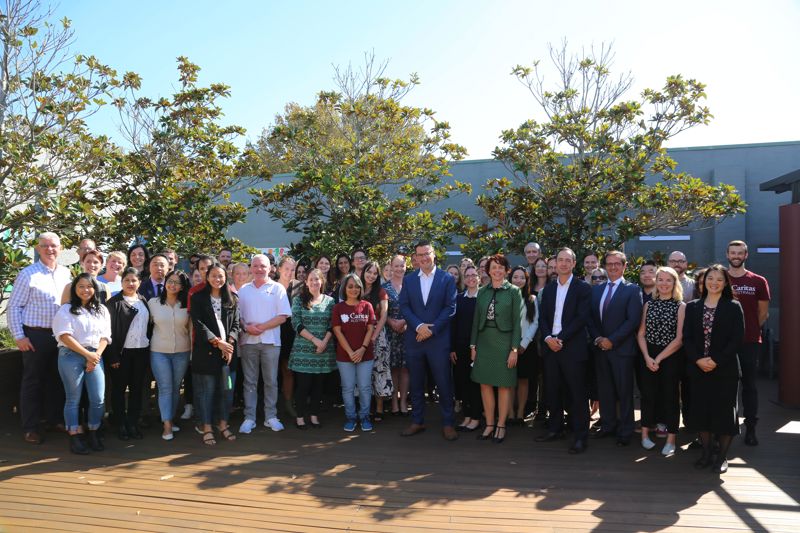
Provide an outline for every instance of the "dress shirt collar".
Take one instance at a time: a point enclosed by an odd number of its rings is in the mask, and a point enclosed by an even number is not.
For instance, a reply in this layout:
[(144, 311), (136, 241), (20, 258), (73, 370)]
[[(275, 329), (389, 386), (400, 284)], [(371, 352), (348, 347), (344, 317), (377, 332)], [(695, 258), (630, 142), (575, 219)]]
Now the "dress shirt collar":
[(569, 287), (574, 277), (574, 275), (570, 275), (570, 276), (565, 284), (561, 284), (560, 280), (558, 277), (556, 280), (559, 286), (559, 287), (564, 288)]
[(421, 278), (425, 277), (426, 278), (433, 278), (435, 275), (437, 269), (435, 265), (431, 271), (431, 273), (426, 275), (420, 268), (418, 271), (418, 276)]

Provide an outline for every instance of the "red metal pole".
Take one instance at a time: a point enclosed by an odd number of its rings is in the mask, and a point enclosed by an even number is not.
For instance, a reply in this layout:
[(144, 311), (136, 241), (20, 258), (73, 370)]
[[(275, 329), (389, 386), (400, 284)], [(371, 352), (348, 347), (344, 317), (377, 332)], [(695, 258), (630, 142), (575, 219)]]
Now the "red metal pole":
[(780, 296), (779, 401), (782, 405), (789, 407), (800, 407), (800, 284), (797, 276), (800, 263), (800, 203), (793, 203), (779, 207), (780, 241)]

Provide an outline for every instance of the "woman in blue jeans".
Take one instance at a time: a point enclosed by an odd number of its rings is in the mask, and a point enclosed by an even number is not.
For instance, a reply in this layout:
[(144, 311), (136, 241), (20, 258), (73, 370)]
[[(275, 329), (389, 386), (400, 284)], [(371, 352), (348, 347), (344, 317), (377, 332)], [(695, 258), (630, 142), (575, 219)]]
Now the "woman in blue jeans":
[(151, 367), (158, 386), (158, 403), (163, 426), (162, 439), (173, 440), (173, 432), (180, 430), (173, 423), (179, 401), (180, 385), (188, 366), (191, 346), (190, 333), (190, 319), (187, 307), (187, 302), (189, 287), (189, 279), (183, 272), (174, 270), (165, 276), (164, 289), (160, 296), (151, 299), (148, 303), (153, 331), (150, 343), (151, 352), (150, 357)]
[(82, 390), (85, 384), (89, 399), (88, 423), (89, 435), (88, 446), (96, 452), (105, 448), (97, 431), (103, 419), (104, 407), (105, 378), (101, 356), (111, 340), (111, 324), (109, 312), (98, 300), (98, 284), (89, 273), (82, 273), (73, 280), (70, 287), (70, 301), (60, 308), (53, 320), (53, 332), (58, 342), (59, 349), (58, 368), (66, 393), (64, 416), (70, 439), (70, 450), (77, 454), (88, 454), (89, 450), (83, 439), (83, 429), (79, 423), (78, 411)]
[(217, 421), (217, 429), (221, 437), (228, 441), (237, 440), (228, 424), (233, 397), (233, 385), (235, 381), (236, 355), (240, 330), (240, 316), (236, 297), (230, 292), (225, 268), (217, 263), (208, 268), (206, 275), (206, 286), (191, 296), (190, 314), (194, 328), (194, 338), (192, 348), (192, 365), (194, 394), (195, 398), (194, 402), (198, 424), (196, 431), (202, 435), (203, 443), (207, 445), (215, 445), (216, 441), (212, 428), (212, 422)]
[[(333, 307), (331, 323), (337, 340), (337, 364), (340, 375), (346, 418), (344, 430), (350, 432), (354, 430), (359, 420), (363, 431), (372, 431), (372, 424), (369, 417), (372, 389), (373, 347), (372, 335), (376, 322), (376, 318), (372, 305), (363, 299), (363, 284), (356, 274), (350, 273), (342, 281), (340, 291), (340, 302)], [(356, 413), (354, 392), (357, 385), (359, 390), (359, 409)]]

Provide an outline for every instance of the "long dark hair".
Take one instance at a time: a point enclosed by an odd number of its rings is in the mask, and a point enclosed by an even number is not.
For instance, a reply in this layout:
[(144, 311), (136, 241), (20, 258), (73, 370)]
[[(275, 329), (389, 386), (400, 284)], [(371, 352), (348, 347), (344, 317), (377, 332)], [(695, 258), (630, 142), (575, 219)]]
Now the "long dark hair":
[(531, 281), (526, 268), (522, 266), (517, 266), (511, 270), (508, 276), (508, 280), (510, 283), (515, 272), (521, 271), (525, 277), (525, 285), (520, 289), (522, 294), (523, 301), (526, 307), (526, 320), (532, 323), (536, 315), (535, 298), (532, 294), (531, 289)]
[(215, 269), (220, 269), (225, 275), (225, 282), (220, 289), (220, 294), (222, 307), (230, 309), (236, 305), (235, 297), (231, 291), (228, 282), (226, 269), (219, 263), (214, 262), (207, 270), (204, 288), (200, 291), (198, 291), (208, 295), (209, 299), (211, 296), (211, 285), (208, 280), (210, 273)]
[(166, 299), (167, 293), (166, 286), (169, 278), (174, 276), (177, 277), (181, 284), (181, 289), (177, 297), (181, 308), (187, 308), (188, 293), (190, 288), (190, 282), (188, 277), (182, 270), (172, 270), (164, 277), (164, 288), (161, 293), (159, 300), (162, 305), (166, 305)]
[(327, 254), (322, 254), (316, 257), (311, 266), (315, 269), (318, 269), (318, 262), (323, 258), (328, 261), (330, 266), (325, 281), (327, 286), (332, 287), (336, 284), (336, 277), (337, 267), (336, 265)]
[[(82, 308), (86, 309), (92, 314), (97, 315), (100, 311), (101, 304), (98, 297), (99, 287), (93, 276), (88, 273), (81, 273), (73, 279), (70, 289), (70, 312), (75, 315), (79, 315)], [(76, 291), (76, 287), (79, 282), (87, 278), (91, 283), (94, 290), (94, 293), (85, 306), (82, 302)]]
[(703, 279), (701, 285), (701, 299), (705, 300), (708, 295), (708, 292), (706, 288), (706, 281), (708, 274), (715, 271), (722, 273), (725, 280), (725, 286), (722, 291), (721, 297), (722, 299), (733, 300), (737, 299), (732, 289), (730, 276), (727, 268), (720, 264), (713, 264), (706, 269), (703, 275)]
[[(380, 301), (380, 295), (381, 287), (380, 280), (381, 272), (378, 263), (373, 261), (369, 261), (365, 265), (360, 277), (365, 291), (362, 298), (368, 301), (372, 304), (373, 308), (377, 310), (378, 305)], [(367, 283), (365, 277), (365, 272), (374, 267), (377, 271), (378, 275), (376, 280), (372, 285), (368, 294), (366, 291)]]
[(343, 258), (347, 259), (350, 271), (352, 273), (352, 261), (349, 255), (345, 253), (339, 253), (336, 258), (336, 262), (332, 265), (331, 269), (335, 269), (336, 275), (336, 281), (340, 281), (346, 274), (341, 273), (338, 267), (339, 260)]
[(145, 259), (142, 269), (143, 273), (147, 271), (151, 257), (149, 251), (145, 245), (140, 243), (136, 243), (129, 247), (127, 253), (127, 257), (128, 265), (132, 265), (131, 258), (131, 254), (135, 249), (140, 248), (144, 251)]
[(307, 309), (311, 309), (311, 304), (312, 296), (308, 287), (308, 283), (309, 279), (312, 274), (316, 275), (321, 281), (321, 285), (320, 290), (321, 294), (325, 294), (326, 280), (322, 273), (319, 269), (315, 268), (306, 273), (306, 281), (302, 283), (301, 291), (299, 296), (302, 306)]

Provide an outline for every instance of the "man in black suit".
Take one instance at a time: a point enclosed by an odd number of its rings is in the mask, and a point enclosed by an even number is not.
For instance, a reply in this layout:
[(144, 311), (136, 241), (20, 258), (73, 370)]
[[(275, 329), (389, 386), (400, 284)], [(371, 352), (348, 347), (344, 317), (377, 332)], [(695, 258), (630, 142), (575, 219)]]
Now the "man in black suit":
[(635, 336), (641, 322), (642, 306), (642, 295), (639, 286), (628, 282), (623, 277), (627, 261), (625, 254), (620, 251), (610, 251), (605, 254), (605, 265), (608, 275), (608, 283), (593, 286), (589, 324), (590, 338), (594, 347), (595, 366), (598, 386), (601, 419), (600, 430), (594, 436), (600, 438), (616, 434), (618, 446), (627, 446), (630, 442), (634, 429), (633, 391), (635, 358), (638, 352)]
[(546, 394), (550, 414), (547, 433), (537, 438), (537, 442), (546, 442), (562, 437), (563, 431), (562, 380), (567, 386), (570, 405), (570, 416), (573, 428), (574, 442), (568, 451), (574, 455), (586, 450), (589, 420), (585, 378), (587, 357), (586, 328), (589, 312), (591, 288), (584, 280), (572, 274), (577, 261), (574, 251), (563, 247), (556, 256), (557, 283), (550, 283), (543, 289), (540, 309), (539, 326), (544, 338), (544, 378)]
[(164, 254), (156, 254), (151, 259), (149, 265), (150, 274), (148, 278), (144, 279), (140, 285), (138, 292), (147, 300), (160, 295), (164, 287), (164, 281), (169, 269), (169, 260)]

